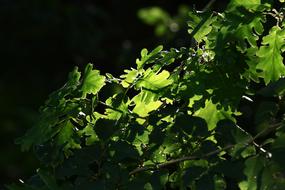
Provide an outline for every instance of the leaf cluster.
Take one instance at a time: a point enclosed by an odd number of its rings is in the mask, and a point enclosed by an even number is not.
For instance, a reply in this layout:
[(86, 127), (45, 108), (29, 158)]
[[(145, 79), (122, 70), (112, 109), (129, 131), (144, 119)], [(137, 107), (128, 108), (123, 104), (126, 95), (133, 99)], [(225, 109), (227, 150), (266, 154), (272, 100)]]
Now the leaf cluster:
[[(196, 41), (193, 46), (185, 48), (165, 50), (160, 46), (149, 52), (146, 48), (141, 51), (141, 57), (136, 60), (136, 68), (127, 69), (120, 77), (115, 77), (110, 74), (102, 75), (89, 63), (82, 74), (76, 67), (70, 74), (67, 82), (63, 87), (52, 94), (41, 109), (41, 116), (37, 124), (28, 131), (25, 136), (17, 140), (24, 150), (33, 149), (38, 158), (43, 165), (31, 179), (20, 185), (13, 184), (6, 187), (11, 190), (38, 189), (42, 190), (73, 189), (187, 189), (195, 190), (204, 189), (214, 190), (231, 189), (253, 190), (285, 189), (285, 170), (283, 162), (285, 153), (285, 139), (283, 115), (285, 111), (283, 98), (285, 86), (283, 78), (285, 74), (283, 59), (285, 33), (283, 12), (275, 9), (272, 3), (262, 3), (258, 0), (232, 0), (223, 13), (194, 11), (189, 13), (189, 34)], [(241, 114), (247, 113), (242, 110), (244, 102), (253, 108), (252, 101), (256, 101), (256, 112), (252, 118), (254, 128), (247, 123), (238, 122)], [(105, 100), (101, 98), (109, 85), (116, 85), (119, 90)]]

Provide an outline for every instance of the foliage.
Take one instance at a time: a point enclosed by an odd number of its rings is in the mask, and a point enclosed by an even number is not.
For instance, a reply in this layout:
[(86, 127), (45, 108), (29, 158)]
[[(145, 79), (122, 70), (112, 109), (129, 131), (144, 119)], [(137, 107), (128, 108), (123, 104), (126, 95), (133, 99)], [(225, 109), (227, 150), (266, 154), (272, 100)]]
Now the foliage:
[(177, 32), (182, 31), (186, 28), (187, 24), (185, 23), (185, 19), (187, 19), (187, 17), (189, 10), (190, 10), (188, 6), (184, 5), (180, 5), (177, 12), (178, 12), (176, 16), (171, 17), (171, 15), (163, 9), (160, 7), (155, 6), (151, 7), (143, 8), (138, 11), (138, 16), (142, 21), (148, 25), (154, 26), (154, 32), (156, 36), (160, 37), (164, 37), (169, 40), (171, 40)]
[[(190, 13), (189, 30), (190, 34), (195, 40), (195, 44), (188, 48), (164, 50), (161, 45), (150, 52), (144, 48), (141, 52), (141, 58), (136, 60), (137, 67), (127, 70), (119, 78), (107, 73), (105, 77), (89, 63), (82, 75), (76, 67), (70, 74), (68, 81), (62, 88), (52, 94), (41, 109), (41, 116), (37, 124), (16, 141), (22, 145), (23, 150), (33, 149), (38, 158), (42, 162), (42, 166), (30, 180), (20, 185), (13, 184), (6, 187), (11, 190), (40, 189), (44, 190), (65, 189), (214, 189), (237, 189), (246, 190), (285, 189), (285, 170), (283, 162), (285, 153), (284, 108), (284, 69), (282, 53), (284, 49), (284, 22), (282, 10), (278, 12), (270, 2), (266, 3), (255, 0), (248, 1), (232, 0), (223, 13), (194, 11)], [(118, 86), (119, 91), (104, 101), (101, 96), (112, 85)], [(256, 107), (256, 113), (246, 113), (246, 106)], [(242, 122), (241, 117), (248, 118), (248, 122)]]

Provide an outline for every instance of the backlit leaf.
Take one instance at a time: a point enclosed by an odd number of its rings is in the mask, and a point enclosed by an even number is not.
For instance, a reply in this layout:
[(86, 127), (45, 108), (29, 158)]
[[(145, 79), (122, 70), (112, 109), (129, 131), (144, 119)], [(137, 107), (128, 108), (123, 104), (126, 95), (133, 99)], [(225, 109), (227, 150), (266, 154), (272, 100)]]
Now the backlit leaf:
[(283, 63), (283, 58), (281, 54), (284, 50), (283, 48), (285, 43), (285, 30), (277, 26), (273, 26), (275, 27), (272, 27), (268, 35), (262, 38), (262, 45), (257, 53), (257, 55), (259, 58), (259, 62), (257, 65), (257, 69), (261, 70), (262, 71), (262, 75), (264, 79), (266, 84), (267, 84), (272, 81), (276, 81), (281, 77), (285, 76), (285, 67)]
[(157, 47), (151, 52), (149, 54), (147, 49), (143, 49), (141, 52), (141, 59), (136, 59), (137, 68), (140, 69), (145, 65), (143, 64), (151, 63), (153, 62), (155, 58), (156, 58), (163, 48), (164, 47), (160, 45), (160, 46)]
[(105, 85), (105, 76), (101, 76), (99, 71), (97, 70), (93, 70), (93, 66), (92, 64), (88, 64), (85, 69), (83, 76), (81, 89), (83, 93), (83, 96), (85, 96), (88, 94), (97, 94), (101, 88)]
[(158, 74), (153, 72), (152, 70), (148, 69), (145, 73), (144, 77), (142, 79), (137, 82), (136, 87), (139, 88), (143, 88), (151, 90), (159, 90), (172, 84), (174, 82), (170, 79), (168, 79), (170, 75), (170, 74), (168, 71), (164, 70), (159, 73)]

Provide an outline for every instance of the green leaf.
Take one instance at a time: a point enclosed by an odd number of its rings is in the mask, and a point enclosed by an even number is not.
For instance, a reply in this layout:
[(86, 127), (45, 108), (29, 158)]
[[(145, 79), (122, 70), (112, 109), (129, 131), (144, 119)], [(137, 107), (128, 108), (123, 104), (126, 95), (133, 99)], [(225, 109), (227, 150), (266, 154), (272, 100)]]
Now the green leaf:
[(72, 88), (73, 90), (80, 84), (79, 79), (80, 81), (81, 74), (82, 73), (78, 72), (78, 67), (75, 67), (73, 71), (69, 73), (68, 80), (68, 82), (67, 82), (65, 87), (68, 88)]
[[(188, 48), (172, 49), (164, 52), (161, 45), (150, 52), (146, 49), (141, 50), (141, 58), (136, 60), (137, 69), (128, 69), (118, 78), (106, 73), (107, 80), (91, 64), (87, 65), (82, 76), (77, 67), (70, 73), (66, 84), (50, 96), (45, 105), (40, 109), (41, 115), (35, 125), (19, 140), (24, 150), (32, 147), (42, 166), (38, 173), (24, 184), (7, 186), (11, 190), (90, 189), (147, 189), (151, 190), (168, 189), (218, 190), (229, 189), (257, 190), (285, 189), (284, 164), (285, 155), (284, 114), (285, 107), (284, 98), (284, 80), (279, 78), (285, 77), (283, 61), (284, 42), (285, 36), (282, 10), (270, 9), (267, 0), (232, 0), (224, 13), (206, 11), (191, 15), (191, 19), (189, 23), (191, 35), (198, 43)], [(157, 33), (163, 34), (174, 21), (170, 18), (165, 20), (164, 12), (159, 9), (149, 9), (151, 17), (141, 12), (149, 24), (155, 24)], [(275, 20), (271, 16), (279, 19), (268, 35), (264, 35), (264, 28), (268, 31)], [(238, 119), (236, 110), (243, 110), (244, 115)], [(263, 77), (268, 86), (264, 87), (264, 83), (256, 84)], [(249, 104), (245, 100), (249, 94), (253, 102)], [(174, 32), (166, 38), (175, 40)], [(180, 19), (175, 17), (175, 23), (180, 24)], [(103, 92), (98, 94), (107, 81)], [(254, 139), (251, 134), (257, 134)], [(271, 1), (274, 6), (279, 5)]]
[(159, 23), (161, 22), (165, 22), (170, 19), (170, 17), (168, 13), (159, 7), (150, 7), (148, 8), (144, 8), (139, 10), (138, 13), (138, 17), (144, 22), (150, 25), (154, 25)]
[(267, 6), (268, 8), (269, 4), (268, 3), (264, 3), (260, 0), (246, 0), (248, 1), (240, 0), (231, 0), (227, 8), (228, 9), (235, 9), (239, 7), (244, 7), (248, 9), (257, 10), (262, 8), (260, 7), (265, 7)]
[(73, 129), (74, 127), (69, 120), (68, 120), (64, 122), (61, 127), (61, 131), (60, 129), (58, 136), (57, 134), (57, 144), (59, 145), (63, 145), (70, 140), (74, 132)]
[[(224, 27), (220, 30), (221, 37), (224, 41), (225, 45), (233, 41), (233, 40), (237, 41), (237, 48), (242, 52), (246, 52), (248, 48), (252, 47), (257, 48), (257, 41), (259, 40), (259, 36), (263, 34), (264, 29), (263, 25), (266, 21), (266, 17), (260, 12), (267, 10), (266, 6), (258, 2), (248, 2), (248, 4), (240, 1), (232, 1), (232, 4), (229, 5), (225, 15), (225, 21), (223, 24)], [(253, 13), (252, 9), (259, 9), (254, 12)]]
[(66, 121), (62, 123), (62, 125), (58, 126), (61, 128), (57, 136), (56, 137), (56, 143), (59, 147), (60, 152), (61, 150), (62, 145), (64, 147), (63, 149), (65, 153), (66, 156), (69, 156), (69, 149), (77, 149), (81, 148), (80, 144), (76, 142), (75, 141), (73, 138), (75, 128), (69, 120)]
[(272, 27), (268, 35), (262, 38), (262, 45), (256, 54), (259, 58), (259, 62), (256, 67), (258, 69), (262, 71), (262, 75), (264, 79), (266, 84), (267, 84), (271, 81), (276, 81), (281, 77), (285, 76), (285, 67), (283, 63), (283, 58), (281, 54), (284, 50), (285, 31), (284, 29), (277, 26), (273, 26), (275, 27)]
[(81, 88), (81, 90), (83, 93), (83, 97), (86, 97), (87, 94), (97, 94), (101, 88), (105, 85), (105, 76), (101, 76), (99, 71), (97, 70), (93, 70), (93, 66), (92, 64), (88, 64), (85, 69), (83, 76)]
[(259, 185), (258, 183), (259, 183), (262, 171), (265, 166), (265, 162), (263, 158), (258, 156), (256, 156), (254, 157), (248, 158), (245, 162), (245, 166), (244, 173), (247, 177), (247, 180), (239, 183), (239, 186), (241, 190), (257, 190)]
[[(254, 16), (251, 21), (247, 23), (241, 24), (235, 29), (235, 34), (238, 38), (246, 40), (252, 47), (257, 47), (257, 40), (259, 39), (258, 35), (261, 35), (263, 32), (264, 30), (263, 25), (262, 23), (266, 20), (262, 17), (264, 16)], [(240, 42), (240, 46), (245, 46), (247, 45), (242, 45), (242, 41), (240, 39), (239, 44)], [(255, 31), (256, 33), (252, 32)]]
[(23, 137), (17, 139), (15, 143), (23, 145), (22, 146), (22, 150), (28, 150), (31, 146), (36, 145), (43, 143), (44, 143), (55, 136), (61, 129), (60, 127), (62, 123), (66, 122), (70, 117), (70, 116), (77, 115), (79, 112), (79, 105), (76, 103), (61, 101), (63, 102), (55, 107), (49, 107), (49, 106), (44, 109), (41, 114), (40, 117), (33, 127), (29, 129)]
[(188, 25), (190, 28), (188, 31), (188, 33), (193, 35), (194, 39), (199, 43), (206, 40), (206, 38), (205, 38), (212, 30), (212, 23), (215, 22), (216, 17), (212, 17), (211, 15), (203, 15), (204, 17), (201, 16), (193, 12), (190, 12), (189, 14), (190, 18), (190, 22), (189, 20)]
[(156, 47), (153, 51), (148, 54), (148, 50), (144, 48), (141, 52), (141, 59), (136, 59), (137, 68), (139, 69), (143, 68), (144, 64), (151, 63), (154, 61), (154, 60), (159, 54), (163, 48), (163, 46), (161, 45), (157, 47)]
[[(32, 145), (33, 145), (45, 142), (54, 136), (60, 129), (58, 128), (52, 128), (50, 125), (51, 121), (50, 121), (46, 119), (40, 119), (40, 121), (34, 126), (28, 130), (24, 136), (17, 139), (15, 140), (16, 144), (21, 144), (21, 149), (24, 151), (26, 151), (30, 149)], [(53, 121), (56, 122), (56, 121), (57, 120)]]
[(137, 82), (136, 87), (137, 88), (139, 89), (142, 88), (149, 90), (159, 90), (164, 88), (172, 84), (173, 82), (172, 78), (171, 80), (170, 78), (169, 80), (170, 74), (168, 71), (164, 70), (159, 73), (155, 73), (153, 70), (149, 69), (144, 73), (144, 77)]
[(128, 112), (128, 106), (129, 102), (128, 97), (123, 93), (119, 93), (121, 94), (117, 94), (112, 97), (108, 98), (106, 101), (106, 105), (110, 106), (110, 108), (107, 108), (105, 112), (107, 118), (112, 120), (119, 120), (122, 116), (126, 116)]
[[(157, 92), (157, 93), (150, 91), (149, 92), (146, 88), (145, 90), (142, 90), (138, 95), (134, 96), (131, 102), (135, 104), (135, 106), (132, 111), (142, 117), (147, 117), (150, 112), (158, 109), (162, 104), (162, 102), (158, 100), (161, 95), (159, 94), (162, 92)], [(146, 83), (146, 86), (150, 88), (151, 88), (152, 84), (148, 85), (148, 83)]]
[(88, 123), (86, 127), (78, 132), (81, 136), (84, 135), (86, 136), (86, 145), (92, 145), (95, 141), (99, 141), (99, 139), (93, 127), (94, 127), (94, 125), (90, 123)]
[(124, 80), (123, 79), (121, 83), (124, 88), (128, 88), (136, 79), (138, 75), (138, 71), (134, 69), (130, 69), (132, 70), (124, 70), (124, 71), (126, 74), (120, 76), (120, 78), (123, 78)]
[(141, 117), (145, 117), (148, 116), (149, 112), (156, 110), (162, 105), (162, 102), (160, 101), (155, 101), (147, 103), (146, 103), (143, 101), (141, 101), (141, 97), (140, 96), (136, 96), (133, 100), (134, 101), (136, 105), (133, 109), (132, 111), (137, 114)]
[(58, 104), (60, 104), (66, 99), (70, 99), (66, 97), (70, 96), (73, 97), (77, 95), (76, 91), (80, 84), (80, 80), (81, 74), (82, 73), (78, 72), (78, 67), (75, 67), (73, 71), (69, 73), (68, 78), (68, 80), (64, 86), (58, 90), (49, 95), (49, 99), (47, 100), (46, 104), (50, 106), (58, 106)]
[(257, 47), (251, 47), (249, 48), (248, 48), (246, 53), (248, 58), (246, 61), (247, 65), (248, 65), (248, 69), (245, 70), (243, 74), (243, 76), (249, 80), (251, 80), (255, 82), (259, 82), (259, 74), (256, 69), (256, 66), (259, 62), (259, 60), (257, 56), (256, 57), (256, 53), (258, 49)]
[(225, 119), (233, 120), (234, 122), (234, 117), (232, 116), (233, 112), (229, 110), (227, 111), (222, 108), (220, 109), (217, 108), (217, 104), (212, 103), (212, 101), (208, 100), (205, 103), (205, 107), (198, 110), (192, 115), (203, 118), (207, 123), (208, 125), (208, 129), (210, 130), (214, 129), (219, 121)]

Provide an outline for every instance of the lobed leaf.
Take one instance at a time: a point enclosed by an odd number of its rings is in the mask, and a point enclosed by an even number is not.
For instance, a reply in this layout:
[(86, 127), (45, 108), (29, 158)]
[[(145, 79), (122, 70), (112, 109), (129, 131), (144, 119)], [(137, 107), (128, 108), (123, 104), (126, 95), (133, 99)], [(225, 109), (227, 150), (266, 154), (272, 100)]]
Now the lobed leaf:
[(85, 69), (84, 74), (82, 79), (81, 90), (83, 93), (83, 97), (84, 97), (88, 94), (97, 94), (100, 90), (105, 84), (105, 76), (101, 76), (99, 71), (97, 70), (93, 70), (93, 66), (92, 64), (88, 64)]
[(275, 27), (272, 27), (268, 35), (262, 38), (262, 45), (256, 54), (259, 58), (259, 62), (256, 67), (258, 69), (262, 71), (262, 76), (264, 79), (266, 84), (267, 84), (272, 81), (277, 81), (280, 77), (284, 77), (285, 73), (285, 67), (283, 63), (283, 58), (281, 54), (284, 50), (285, 38), (285, 31), (284, 29), (277, 26), (273, 26)]

